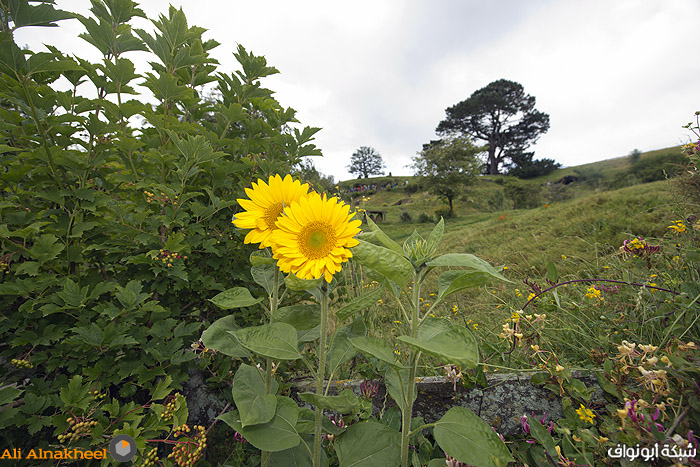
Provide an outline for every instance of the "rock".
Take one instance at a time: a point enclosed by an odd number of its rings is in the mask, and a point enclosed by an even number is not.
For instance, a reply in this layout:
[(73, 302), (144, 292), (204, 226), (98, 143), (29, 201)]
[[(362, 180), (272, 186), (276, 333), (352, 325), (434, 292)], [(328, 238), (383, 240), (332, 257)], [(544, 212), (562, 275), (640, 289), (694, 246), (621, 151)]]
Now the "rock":
[[(452, 383), (446, 382), (443, 377), (431, 377), (421, 378), (417, 384), (418, 396), (414, 404), (413, 416), (422, 416), (427, 424), (439, 420), (446, 411), (456, 405), (468, 408), (503, 435), (508, 436), (521, 434), (520, 417), (525, 414), (541, 418), (546, 413), (547, 420), (557, 420), (563, 417), (561, 399), (549, 390), (531, 384), (529, 374), (493, 374), (488, 376), (488, 385), (485, 389), (477, 386), (468, 389), (458, 385), (455, 392)], [(593, 375), (576, 374), (575, 377), (594, 390), (592, 401), (603, 404), (605, 400), (604, 394)], [(389, 396), (385, 402), (386, 391), (383, 382), (379, 382), (379, 392), (373, 399), (373, 413), (378, 414), (382, 409), (397, 405)], [(349, 380), (330, 383), (329, 395), (334, 395), (346, 388), (350, 388), (359, 396), (361, 380)], [(296, 393), (307, 391), (315, 392), (315, 383), (302, 383), (292, 386), (292, 394), (296, 399)]]

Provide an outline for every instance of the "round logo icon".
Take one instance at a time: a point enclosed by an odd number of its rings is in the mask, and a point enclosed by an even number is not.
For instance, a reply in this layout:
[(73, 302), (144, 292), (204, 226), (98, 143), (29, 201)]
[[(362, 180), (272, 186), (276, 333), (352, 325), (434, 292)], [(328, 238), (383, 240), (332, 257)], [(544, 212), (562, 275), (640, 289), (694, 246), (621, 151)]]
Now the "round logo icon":
[(134, 458), (137, 452), (137, 447), (133, 438), (124, 434), (120, 434), (111, 439), (109, 450), (111, 456), (116, 460), (120, 462), (127, 462)]

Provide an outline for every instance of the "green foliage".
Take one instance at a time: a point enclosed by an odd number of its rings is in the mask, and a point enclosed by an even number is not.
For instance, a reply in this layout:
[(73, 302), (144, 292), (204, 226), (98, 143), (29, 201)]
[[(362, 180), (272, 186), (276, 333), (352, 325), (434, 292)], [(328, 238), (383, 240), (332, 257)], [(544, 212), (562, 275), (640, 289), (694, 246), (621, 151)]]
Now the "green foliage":
[[(420, 213), (420, 214), (417, 221), (419, 222), (417, 223), (432, 223), (433, 221), (432, 217), (429, 215), (425, 213)], [(440, 215), (442, 216), (440, 217), (446, 217), (444, 216)]]
[[(183, 11), (173, 8), (153, 21), (154, 31), (132, 30), (130, 20), (145, 16), (133, 1), (94, 0), (89, 16), (57, 11), (51, 4), (15, 0), (1, 3), (4, 27), (0, 39), (0, 111), (4, 123), (0, 129), (1, 190), (0, 217), (0, 257), (4, 266), (0, 280), (0, 366), (5, 384), (16, 385), (21, 394), (6, 394), (18, 403), (12, 411), (1, 410), (0, 426), (16, 426), (1, 436), (7, 447), (35, 447), (63, 432), (68, 414), (86, 418), (91, 413), (99, 423), (92, 432), (94, 440), (126, 429), (141, 444), (166, 425), (148, 425), (156, 405), (147, 406), (154, 392), (163, 398), (162, 381), (168, 380), (172, 389), (182, 385), (197, 356), (189, 347), (205, 323), (214, 321), (222, 312), (208, 299), (235, 286), (258, 289), (241, 268), (248, 251), (230, 221), (234, 204), (252, 178), (285, 171), (304, 157), (321, 153), (311, 144), (316, 128), (293, 129), (294, 110), (282, 107), (259, 80), (278, 71), (240, 45), (235, 55), (241, 70), (229, 74), (219, 73), (210, 52), (219, 43), (201, 38), (205, 29), (188, 25)], [(19, 48), (11, 35), (17, 27), (54, 26), (58, 20), (77, 17), (87, 31), (79, 36), (97, 49), (103, 57), (95, 63), (65, 55), (55, 46), (41, 53)], [(238, 324), (258, 321), (259, 304), (224, 294), (220, 305), (251, 307), (237, 312)], [(234, 318), (204, 337), (209, 342), (227, 342), (229, 355), (247, 354), (225, 336), (237, 327)], [(150, 69), (141, 75), (128, 57), (133, 50), (151, 53)], [(96, 410), (86, 390), (109, 395)], [(229, 368), (229, 363), (207, 359), (213, 372)], [(66, 92), (53, 85), (61, 75), (72, 85)], [(26, 359), (33, 368), (10, 367), (11, 360)], [(211, 97), (202, 95), (205, 83), (216, 87)], [(136, 84), (142, 79), (147, 92), (138, 95)]]
[(405, 211), (401, 213), (400, 218), (401, 221), (406, 223), (410, 223), (412, 220), (412, 216), (409, 212)]
[(541, 187), (537, 184), (521, 181), (517, 179), (508, 177), (503, 183), (505, 196), (513, 202), (513, 209), (525, 209), (537, 207), (540, 203), (540, 197)]
[(467, 138), (458, 137), (425, 145), (423, 151), (413, 158), (413, 169), (420, 178), (422, 184), (430, 191), (449, 203), (450, 218), (453, 214), (453, 201), (461, 192), (462, 187), (469, 185), (480, 170), (481, 162), (477, 156), (483, 149), (472, 144)]

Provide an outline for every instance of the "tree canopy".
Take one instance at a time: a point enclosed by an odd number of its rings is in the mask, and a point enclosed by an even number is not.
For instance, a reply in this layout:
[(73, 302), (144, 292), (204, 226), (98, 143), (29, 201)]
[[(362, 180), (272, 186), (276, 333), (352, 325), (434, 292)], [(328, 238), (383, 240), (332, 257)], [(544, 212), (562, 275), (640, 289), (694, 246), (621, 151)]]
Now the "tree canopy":
[(351, 157), (351, 163), (348, 167), (349, 172), (358, 176), (358, 178), (367, 178), (371, 175), (383, 175), (384, 173), (382, 169), (386, 167), (380, 154), (373, 147), (362, 146), (355, 151)]
[(467, 99), (446, 109), (447, 118), (440, 122), (436, 130), (440, 135), (461, 134), (486, 143), (488, 154), (488, 174), (498, 174), (500, 166), (513, 154), (521, 154), (543, 134), (549, 129), (549, 115), (535, 109), (535, 97), (525, 94), (523, 86), (513, 81), (502, 79), (493, 82), (483, 88), (476, 91)]
[(453, 204), (454, 198), (461, 193), (463, 186), (469, 184), (481, 170), (483, 163), (478, 156), (485, 149), (474, 145), (467, 137), (454, 137), (432, 142), (423, 146), (423, 150), (414, 157), (412, 166), (416, 175), (420, 176), (422, 184), (430, 191), (449, 203), (450, 216), (454, 215)]

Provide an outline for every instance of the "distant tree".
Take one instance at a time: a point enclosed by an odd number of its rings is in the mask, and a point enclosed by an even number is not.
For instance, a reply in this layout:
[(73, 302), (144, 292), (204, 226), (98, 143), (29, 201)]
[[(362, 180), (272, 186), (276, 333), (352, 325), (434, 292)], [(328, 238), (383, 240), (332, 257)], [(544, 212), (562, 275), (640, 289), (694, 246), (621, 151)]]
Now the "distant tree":
[(469, 184), (480, 172), (483, 163), (478, 155), (483, 152), (485, 148), (475, 146), (467, 137), (454, 137), (432, 142), (423, 146), (423, 150), (414, 157), (412, 167), (416, 175), (421, 177), (421, 183), (430, 191), (449, 203), (450, 216), (454, 215), (453, 200), (462, 193), (463, 187)]
[(535, 109), (535, 97), (526, 94), (519, 83), (502, 79), (493, 82), (483, 88), (476, 91), (467, 99), (446, 109), (447, 118), (440, 123), (436, 130), (440, 135), (457, 134), (466, 135), (475, 140), (481, 140), (487, 144), (488, 156), (488, 174), (498, 174), (500, 165), (511, 155), (522, 153), (544, 133), (549, 129), (549, 115)]
[(367, 178), (371, 175), (383, 175), (383, 169), (385, 166), (381, 156), (373, 147), (361, 146), (351, 157), (351, 163), (348, 167), (349, 172), (358, 176), (358, 178)]
[(331, 175), (325, 175), (317, 170), (312, 160), (305, 158), (295, 165), (293, 169), (294, 174), (298, 176), (304, 183), (310, 183), (312, 187), (317, 190), (329, 193), (333, 192), (335, 185), (334, 177)]
[(642, 153), (639, 149), (633, 149), (628, 156), (630, 163), (633, 164), (637, 162), (640, 158)]

